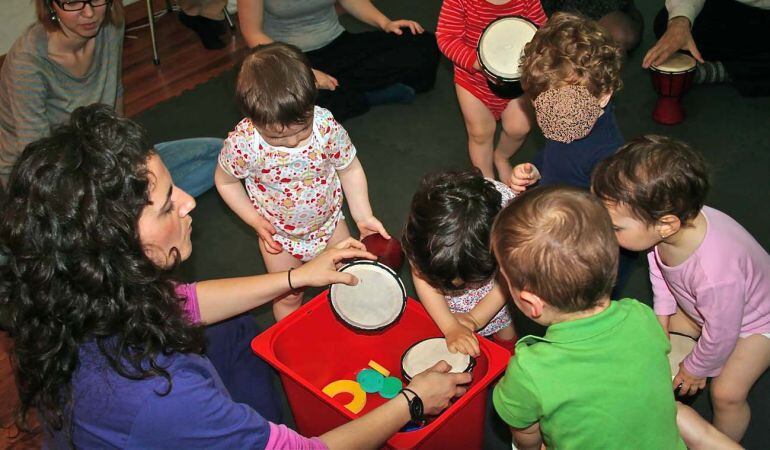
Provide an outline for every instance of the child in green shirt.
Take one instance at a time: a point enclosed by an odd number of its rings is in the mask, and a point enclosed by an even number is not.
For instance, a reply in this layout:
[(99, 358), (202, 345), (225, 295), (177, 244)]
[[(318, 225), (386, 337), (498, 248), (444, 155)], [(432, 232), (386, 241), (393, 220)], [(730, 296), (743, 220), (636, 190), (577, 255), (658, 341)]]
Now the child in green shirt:
[(519, 340), (505, 375), (494, 390), (494, 405), (501, 418), (511, 426), (516, 445), (521, 449), (539, 449), (543, 441), (549, 449), (686, 449), (677, 429), (677, 408), (672, 390), (668, 358), (670, 345), (650, 307), (630, 298), (611, 303), (610, 293), (614, 284), (618, 258), (617, 243), (610, 218), (602, 204), (589, 193), (575, 188), (551, 186), (532, 190), (515, 200), (499, 214), (492, 231), (492, 247), (515, 304), (527, 317), (548, 328), (544, 337), (527, 336)]

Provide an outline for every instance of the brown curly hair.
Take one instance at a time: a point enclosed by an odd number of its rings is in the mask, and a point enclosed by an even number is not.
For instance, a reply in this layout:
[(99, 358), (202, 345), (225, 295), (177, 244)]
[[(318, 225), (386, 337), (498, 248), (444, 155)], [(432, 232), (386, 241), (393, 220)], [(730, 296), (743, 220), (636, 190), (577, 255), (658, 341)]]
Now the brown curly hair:
[(521, 85), (533, 100), (544, 91), (569, 85), (581, 85), (586, 87), (592, 95), (598, 98), (604, 94), (614, 92), (620, 89), (622, 85), (620, 75), (623, 53), (620, 47), (613, 39), (597, 22), (576, 14), (559, 12), (553, 15), (543, 27), (537, 31), (532, 41), (525, 46), (521, 62)]

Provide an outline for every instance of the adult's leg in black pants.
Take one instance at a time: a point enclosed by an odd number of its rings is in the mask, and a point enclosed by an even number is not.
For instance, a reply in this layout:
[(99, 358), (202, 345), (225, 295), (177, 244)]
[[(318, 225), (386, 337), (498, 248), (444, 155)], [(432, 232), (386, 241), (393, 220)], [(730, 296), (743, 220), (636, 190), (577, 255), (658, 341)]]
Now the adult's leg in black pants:
[(433, 34), (428, 32), (418, 35), (412, 35), (406, 30), (402, 36), (376, 31), (361, 33), (344, 33), (324, 48), (306, 53), (313, 67), (336, 77), (340, 85), (335, 91), (319, 91), (319, 105), (327, 107), (341, 120), (365, 112), (370, 106), (366, 98), (366, 93), (386, 88), (398, 83), (408, 86), (416, 92), (425, 92), (433, 87), (440, 54)]
[(273, 372), (270, 366), (252, 352), (250, 344), (252, 339), (261, 331), (252, 316), (247, 313), (206, 327), (205, 332), (207, 340), (206, 355), (215, 367), (219, 375), (234, 401), (248, 405), (269, 421), (276, 423), (281, 423), (281, 409), (273, 385), (272, 376)]
[[(722, 62), (733, 83), (742, 95), (751, 96), (770, 95), (770, 16), (770, 11), (748, 6), (734, 0), (708, 0), (692, 26), (692, 36), (705, 61), (718, 61)], [(656, 16), (654, 30), (658, 38), (665, 32), (668, 21), (668, 15), (665, 7)]]

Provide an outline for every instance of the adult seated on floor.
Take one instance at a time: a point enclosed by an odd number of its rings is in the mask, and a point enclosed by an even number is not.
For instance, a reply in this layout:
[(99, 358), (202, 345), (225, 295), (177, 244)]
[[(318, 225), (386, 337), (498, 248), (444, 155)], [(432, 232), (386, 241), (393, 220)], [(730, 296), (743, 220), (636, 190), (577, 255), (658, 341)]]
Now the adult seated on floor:
[(644, 68), (663, 63), (673, 52), (686, 49), (700, 64), (696, 65), (695, 83), (731, 82), (743, 96), (770, 96), (770, 0), (666, 0), (665, 8), (660, 11), (655, 20), (654, 29), (659, 40), (646, 54), (642, 64)]
[(394, 102), (409, 103), (414, 99), (415, 93), (425, 92), (434, 86), (439, 55), (435, 35), (425, 31), (419, 23), (409, 20), (391, 20), (382, 13), (368, 0), (340, 0), (339, 5), (357, 19), (380, 30), (360, 33), (348, 33), (340, 24), (335, 8), (335, 0), (314, 0), (296, 1), (274, 0), (238, 0), (239, 20), (241, 31), (249, 48), (279, 40), (297, 46), (309, 57), (319, 89), (317, 104), (330, 110), (338, 121), (365, 113), (372, 106)]
[[(14, 163), (26, 145), (49, 134), (53, 126), (67, 121), (71, 112), (78, 107), (102, 102), (122, 112), (123, 92), (121, 77), (123, 34), (123, 18), (120, 0), (35, 0), (37, 19), (13, 45), (0, 72), (0, 185), (5, 183)], [(252, 383), (251, 374), (262, 363), (252, 357), (249, 349), (232, 355), (232, 347), (242, 348), (258, 331), (252, 317), (242, 315), (206, 328), (207, 353), (229, 391), (237, 401), (248, 404), (273, 420), (280, 421), (280, 407)], [(176, 184), (195, 197), (213, 187), (213, 175), (223, 140), (216, 138), (198, 138), (156, 144), (155, 149), (171, 172)]]
[(643, 26), (643, 19), (641, 13), (635, 6), (633, 0), (542, 0), (543, 9), (549, 17), (555, 12), (564, 11), (579, 13), (596, 21), (607, 31), (624, 50), (629, 51), (636, 48), (640, 43)]
[(224, 9), (227, 4), (227, 0), (177, 0), (180, 9), (178, 16), (181, 23), (195, 32), (201, 40), (203, 46), (207, 49), (220, 49), (226, 47), (226, 42), (219, 37), (226, 32)]
[[(421, 399), (426, 414), (437, 414), (466, 389), (457, 385), (470, 383), (470, 374), (448, 374), (449, 365), (441, 363), (410, 381), (408, 394), (400, 395), (361, 418), (316, 438), (306, 439), (283, 426), (272, 424), (251, 408), (232, 399), (203, 351), (202, 328), (194, 323), (212, 323), (264, 304), (293, 287), (357, 282), (352, 275), (336, 272), (336, 265), (345, 258), (375, 258), (352, 238), (291, 272), (186, 284), (175, 284), (170, 271), (192, 253), (190, 213), (196, 200), (174, 185), (165, 166), (149, 146), (143, 129), (128, 119), (120, 119), (103, 104), (74, 110), (69, 124), (54, 129), (51, 136), (32, 143), (23, 152), (11, 175), (7, 200), (0, 224), (0, 241), (10, 256), (8, 265), (0, 269), (0, 313), (10, 318), (9, 333), (15, 342), (14, 359), (23, 414), (35, 407), (46, 427), (48, 448), (328, 448), (373, 448), (381, 444), (410, 420), (410, 403)], [(270, 391), (270, 381), (265, 369), (251, 374), (252, 382)]]
[[(64, 122), (75, 108), (96, 103), (102, 103), (112, 106), (119, 112), (123, 111), (122, 54), (124, 27), (121, 0), (34, 0), (38, 19), (15, 42), (7, 55), (0, 73), (0, 185), (5, 184), (14, 162), (27, 144), (49, 134), (51, 126)], [(157, 150), (171, 170), (177, 183), (195, 196), (213, 187), (213, 175), (222, 139), (201, 138), (168, 142), (156, 145)]]

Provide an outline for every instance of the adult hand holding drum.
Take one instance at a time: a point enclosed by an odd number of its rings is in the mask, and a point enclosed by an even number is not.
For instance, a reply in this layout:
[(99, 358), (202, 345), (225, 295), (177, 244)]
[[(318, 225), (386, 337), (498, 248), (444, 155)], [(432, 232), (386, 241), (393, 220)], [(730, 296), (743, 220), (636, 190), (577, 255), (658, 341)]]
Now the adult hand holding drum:
[(537, 26), (527, 19), (516, 16), (500, 17), (489, 24), (480, 37), (477, 49), (478, 62), (487, 79), (490, 90), (500, 98), (516, 98), (524, 94), (520, 82), (520, 59), (525, 45), (531, 41), (537, 30)]

